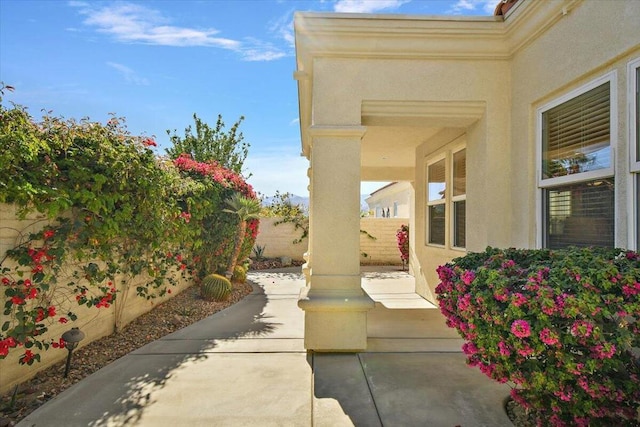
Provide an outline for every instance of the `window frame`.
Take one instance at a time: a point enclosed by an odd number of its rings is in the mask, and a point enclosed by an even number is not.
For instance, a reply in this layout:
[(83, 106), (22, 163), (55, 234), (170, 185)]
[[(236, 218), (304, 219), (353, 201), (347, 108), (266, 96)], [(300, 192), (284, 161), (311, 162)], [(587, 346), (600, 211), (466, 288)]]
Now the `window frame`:
[[(460, 137), (443, 147), (442, 150), (427, 158), (425, 164), (425, 179), (426, 187), (425, 194), (426, 198), (425, 209), (425, 246), (441, 249), (453, 250), (462, 252), (466, 252), (466, 247), (454, 246), (455, 236), (455, 230), (454, 203), (467, 200), (466, 184), (465, 186), (465, 195), (453, 196), (454, 160), (454, 154), (467, 150), (467, 146), (466, 141), (460, 143)], [(429, 201), (429, 167), (444, 160), (445, 170), (445, 188), (444, 199)], [(434, 243), (430, 243), (430, 207), (435, 205), (444, 205), (445, 213), (445, 217), (444, 244)], [(465, 172), (468, 170), (465, 163)], [(465, 185), (466, 183), (466, 172), (465, 174)], [(466, 214), (465, 216), (465, 226), (466, 224)]]
[[(458, 145), (451, 149), (450, 154), (450, 179), (451, 185), (450, 202), (451, 206), (450, 211), (450, 243), (451, 241), (450, 248), (458, 250), (466, 250), (466, 246), (455, 246), (455, 239), (457, 228), (455, 206), (456, 202), (465, 201), (465, 244), (466, 242), (466, 199), (467, 194), (466, 189), (467, 171), (466, 162), (467, 156), (466, 149), (466, 145)], [(455, 170), (455, 154), (462, 152), (460, 151), (465, 151), (465, 191), (463, 195), (454, 196), (453, 192), (454, 188), (454, 184), (453, 184), (455, 176), (454, 174)]]
[[(446, 248), (448, 243), (447, 230), (449, 211), (447, 206), (448, 194), (450, 190), (447, 174), (448, 160), (447, 152), (446, 151), (430, 158), (427, 162), (425, 168), (426, 195), (425, 212), (426, 225), (425, 230), (425, 243), (427, 246), (441, 248)], [(444, 198), (435, 200), (430, 200), (429, 187), (429, 167), (443, 160), (444, 160), (445, 174), (445, 191)], [(445, 212), (444, 235), (444, 244), (430, 242), (430, 228), (431, 230), (430, 206), (444, 205)]]
[[(547, 229), (546, 215), (547, 211), (547, 201), (544, 192), (557, 187), (605, 178), (615, 177), (616, 145), (618, 141), (617, 130), (618, 111), (617, 106), (617, 74), (615, 70), (601, 76), (558, 97), (536, 109), (536, 131), (535, 146), (536, 154), (535, 158), (537, 179), (536, 186), (536, 213), (537, 221), (536, 244), (538, 248), (544, 248), (546, 243)], [(609, 83), (609, 135), (610, 163), (608, 168), (549, 178), (543, 178), (543, 114), (551, 109), (580, 96), (605, 83)], [(614, 202), (614, 219), (617, 207)], [(616, 240), (615, 231), (614, 232), (614, 240)]]
[(631, 180), (633, 199), (632, 206), (629, 211), (630, 216), (633, 220), (632, 224), (629, 228), (628, 236), (631, 248), (638, 251), (640, 242), (640, 159), (638, 158), (640, 155), (640, 120), (638, 115), (640, 112), (640, 100), (638, 100), (638, 94), (640, 91), (640, 57), (630, 61), (627, 65), (627, 102), (629, 130), (629, 170), (634, 175)]
[(638, 73), (640, 73), (640, 58), (636, 58), (628, 63), (627, 70), (627, 76), (628, 90), (627, 94), (629, 117), (629, 135), (630, 157), (630, 172), (640, 172), (640, 159), (637, 157), (640, 156), (640, 151), (638, 145), (640, 142), (638, 135), (638, 126), (640, 126), (638, 122), (638, 111), (640, 108), (636, 97), (637, 92), (640, 88), (638, 84)]

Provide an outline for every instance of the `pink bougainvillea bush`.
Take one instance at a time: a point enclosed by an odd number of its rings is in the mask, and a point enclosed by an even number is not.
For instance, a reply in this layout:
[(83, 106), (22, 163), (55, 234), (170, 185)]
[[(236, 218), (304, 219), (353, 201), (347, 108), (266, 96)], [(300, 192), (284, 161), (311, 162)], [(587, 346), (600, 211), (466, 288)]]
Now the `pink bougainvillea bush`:
[(639, 426), (640, 421), (640, 257), (638, 253), (619, 249), (589, 248), (558, 250), (504, 250), (489, 248), (484, 252), (470, 254), (438, 268), (440, 283), (436, 289), (439, 304), (449, 326), (457, 329), (466, 342), (463, 347), (469, 365), (477, 367), (491, 379), (511, 385), (513, 399), (535, 412), (540, 425), (567, 426)]
[(409, 226), (403, 224), (399, 230), (398, 228), (396, 235), (397, 241), (397, 245), (401, 255), (401, 259), (403, 266), (407, 263), (409, 259)]

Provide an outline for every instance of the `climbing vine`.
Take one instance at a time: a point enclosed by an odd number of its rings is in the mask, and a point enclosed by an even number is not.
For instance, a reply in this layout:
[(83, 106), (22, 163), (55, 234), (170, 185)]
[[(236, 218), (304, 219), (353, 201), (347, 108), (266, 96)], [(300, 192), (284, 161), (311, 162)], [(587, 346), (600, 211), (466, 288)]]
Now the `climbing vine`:
[[(31, 364), (40, 360), (39, 351), (64, 346), (64, 342), (44, 337), (51, 324), (72, 322), (77, 319), (74, 307), (109, 308), (117, 298), (126, 298), (130, 288), (139, 296), (149, 299), (170, 293), (177, 275), (203, 274), (227, 263), (232, 246), (236, 224), (232, 218), (219, 212), (224, 199), (234, 192), (256, 196), (240, 175), (212, 163), (200, 164), (183, 155), (174, 161), (159, 159), (152, 150), (157, 144), (152, 138), (133, 136), (127, 130), (124, 119), (113, 117), (105, 124), (83, 120), (77, 121), (46, 115), (38, 123), (21, 107), (6, 108), (1, 102), (7, 86), (0, 86), (0, 203), (14, 204), (20, 219), (42, 216), (28, 227), (29, 233), (18, 229), (20, 237), (13, 248), (0, 255), (0, 292), (3, 310), (0, 319), (0, 360), (13, 351), (21, 351), (20, 363)], [(121, 302), (116, 309), (116, 329), (124, 306)]]

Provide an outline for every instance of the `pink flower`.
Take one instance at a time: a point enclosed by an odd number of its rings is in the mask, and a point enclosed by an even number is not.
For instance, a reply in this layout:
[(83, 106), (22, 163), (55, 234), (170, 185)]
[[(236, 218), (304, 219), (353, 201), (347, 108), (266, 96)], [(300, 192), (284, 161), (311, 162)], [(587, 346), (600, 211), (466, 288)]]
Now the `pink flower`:
[(606, 343), (602, 344), (598, 344), (592, 348), (592, 356), (598, 359), (608, 359), (612, 358), (616, 351), (615, 345), (610, 343)]
[(191, 214), (187, 212), (183, 212), (179, 215), (186, 221), (184, 222), (189, 223), (191, 218)]
[(502, 264), (502, 268), (505, 269), (511, 268), (515, 266), (515, 262), (512, 260), (508, 260), (503, 263)]
[(505, 302), (508, 301), (509, 298), (508, 291), (507, 291), (503, 289), (500, 290), (495, 292), (493, 296), (494, 296), (495, 299), (501, 302)]
[(548, 328), (544, 328), (540, 333), (539, 336), (542, 342), (550, 346), (554, 346), (554, 345), (558, 344), (559, 340), (558, 341), (558, 336), (554, 333)]
[(514, 293), (512, 296), (512, 303), (517, 307), (519, 307), (523, 305), (527, 302), (527, 298), (523, 295), (520, 293)]
[(534, 352), (534, 350), (530, 347), (527, 345), (526, 345), (522, 348), (517, 350), (517, 352), (520, 356), (525, 357), (527, 357), (533, 354)]
[(531, 334), (530, 326), (527, 321), (519, 319), (521, 320), (516, 320), (512, 323), (511, 328), (511, 332), (519, 338), (529, 337)]
[(631, 297), (631, 296), (640, 294), (640, 283), (636, 282), (632, 285), (623, 285), (622, 290), (623, 294), (627, 297)]
[(43, 234), (43, 238), (46, 240), (54, 236), (55, 234), (55, 230), (45, 230)]
[(593, 324), (587, 321), (583, 320), (576, 320), (572, 325), (570, 329), (572, 335), (578, 337), (584, 337), (584, 338), (588, 337), (592, 334), (593, 330)]
[(504, 342), (505, 341), (501, 341), (498, 343), (498, 347), (501, 355), (507, 357), (511, 355), (511, 352), (509, 348)]
[(471, 301), (471, 294), (467, 293), (464, 295), (458, 300), (457, 307), (460, 311), (464, 311), (468, 309), (470, 307)]
[(461, 277), (462, 281), (467, 285), (469, 285), (473, 282), (475, 278), (475, 274), (473, 271), (469, 270), (468, 270), (464, 272)]
[(463, 352), (467, 355), (472, 355), (477, 353), (478, 352), (478, 348), (476, 347), (474, 343), (469, 342), (465, 342), (462, 347)]
[(149, 147), (151, 146), (156, 147), (157, 145), (157, 143), (151, 138), (147, 138), (143, 140), (142, 143), (144, 146)]

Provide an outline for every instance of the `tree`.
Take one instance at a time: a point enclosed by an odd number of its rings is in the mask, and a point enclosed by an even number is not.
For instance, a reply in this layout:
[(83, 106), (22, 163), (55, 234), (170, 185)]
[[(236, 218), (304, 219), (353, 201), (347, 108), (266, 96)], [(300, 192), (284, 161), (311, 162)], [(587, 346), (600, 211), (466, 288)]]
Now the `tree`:
[(243, 242), (245, 238), (247, 229), (247, 221), (259, 218), (261, 208), (259, 200), (245, 197), (239, 193), (235, 193), (228, 199), (225, 202), (229, 208), (222, 210), (225, 212), (237, 215), (239, 219), (238, 227), (234, 244), (234, 249), (230, 260), (228, 266), (226, 274), (227, 278), (231, 278), (235, 269), (242, 247)]
[(166, 130), (173, 146), (165, 151), (173, 160), (184, 154), (189, 154), (193, 160), (205, 163), (214, 162), (241, 175), (243, 165), (248, 153), (250, 144), (243, 142), (244, 136), (239, 130), (239, 126), (244, 119), (243, 115), (233, 125), (228, 132), (224, 131), (225, 124), (219, 114), (215, 127), (211, 127), (194, 113), (195, 131), (194, 136), (191, 124), (185, 128), (185, 136), (180, 138), (175, 131)]

